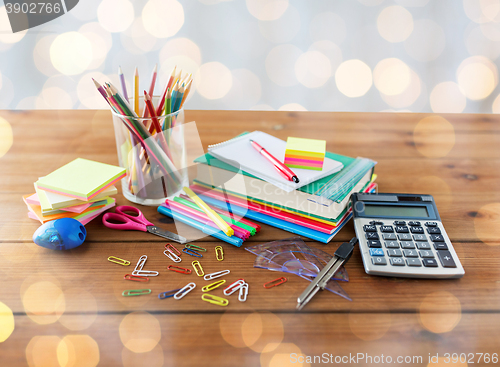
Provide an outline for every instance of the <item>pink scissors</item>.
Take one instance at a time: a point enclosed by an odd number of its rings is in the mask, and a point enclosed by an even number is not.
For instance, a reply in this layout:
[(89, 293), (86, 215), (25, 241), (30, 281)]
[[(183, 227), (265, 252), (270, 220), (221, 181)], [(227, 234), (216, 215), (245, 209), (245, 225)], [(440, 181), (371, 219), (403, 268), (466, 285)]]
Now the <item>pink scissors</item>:
[[(115, 213), (105, 213), (102, 220), (106, 227), (119, 230), (136, 230), (151, 233), (170, 240), (183, 244), (187, 242), (186, 238), (183, 237), (171, 232), (158, 228), (152, 223), (148, 221), (140, 210), (131, 206), (118, 206)], [(134, 215), (125, 213), (131, 211)]]

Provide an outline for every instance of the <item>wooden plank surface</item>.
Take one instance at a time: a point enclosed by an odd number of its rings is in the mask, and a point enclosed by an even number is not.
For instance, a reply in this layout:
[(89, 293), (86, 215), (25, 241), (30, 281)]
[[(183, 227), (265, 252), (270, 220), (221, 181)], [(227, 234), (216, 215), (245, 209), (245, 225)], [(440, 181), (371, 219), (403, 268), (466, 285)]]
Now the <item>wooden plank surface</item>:
[[(229, 307), (223, 308), (201, 301), (201, 287), (209, 283), (194, 275), (183, 275), (167, 271), (168, 259), (162, 254), (165, 241), (147, 233), (114, 231), (104, 227), (98, 218), (87, 225), (88, 236), (85, 246), (63, 253), (49, 251), (32, 244), (31, 236), (39, 224), (28, 218), (21, 196), (33, 192), (33, 181), (78, 156), (117, 165), (116, 149), (110, 113), (106, 111), (0, 111), (0, 117), (8, 121), (13, 133), (13, 145), (0, 159), (0, 273), (3, 285), (0, 301), (14, 313), (15, 331), (0, 346), (2, 366), (97, 365), (108, 366), (136, 366), (249, 365), (274, 366), (301, 365), (290, 360), (290, 353), (309, 355), (363, 353), (378, 355), (423, 356), (423, 361), (413, 365), (428, 365), (429, 353), (498, 353), (500, 298), (500, 232), (494, 204), (500, 202), (499, 186), (500, 166), (500, 119), (495, 115), (438, 115), (416, 114), (208, 111), (186, 111), (186, 121), (196, 121), (203, 148), (230, 138), (244, 131), (261, 130), (282, 138), (297, 136), (326, 139), (328, 151), (353, 156), (366, 156), (378, 161), (376, 168), (380, 192), (426, 193), (434, 195), (444, 224), (466, 271), (464, 279), (442, 281), (375, 277), (365, 274), (358, 249), (347, 266), (350, 281), (341, 285), (353, 301), (323, 291), (301, 312), (295, 312), (296, 298), (305, 287), (306, 280), (288, 274), (288, 283), (266, 291), (261, 284), (283, 274), (253, 267), (255, 256), (243, 249), (223, 244), (226, 260), (217, 263), (212, 249), (221, 242), (209, 236), (196, 243), (211, 251), (201, 261), (207, 273), (230, 268), (229, 282), (243, 276), (251, 286), (248, 302), (240, 303), (231, 295)], [(147, 269), (160, 271), (160, 275), (148, 283), (152, 295), (137, 297), (121, 297), (121, 291), (144, 286), (123, 280), (126, 268), (106, 261), (107, 256), (114, 255), (131, 261), (128, 273), (143, 253), (148, 255)], [(262, 224), (262, 230), (243, 247), (293, 236), (293, 234)], [(333, 253), (339, 244), (354, 236), (353, 223), (348, 223), (329, 245), (305, 239), (308, 245)], [(182, 286), (191, 280), (197, 284), (197, 289), (180, 301), (157, 299), (157, 293)], [(148, 219), (166, 229), (175, 230), (175, 225), (150, 207), (141, 207)], [(117, 204), (129, 203), (119, 193)], [(492, 365), (479, 361), (474, 355), (476, 365)], [(8, 317), (0, 312), (0, 323)], [(182, 265), (190, 267), (185, 255)], [(361, 360), (357, 365), (374, 365)]]

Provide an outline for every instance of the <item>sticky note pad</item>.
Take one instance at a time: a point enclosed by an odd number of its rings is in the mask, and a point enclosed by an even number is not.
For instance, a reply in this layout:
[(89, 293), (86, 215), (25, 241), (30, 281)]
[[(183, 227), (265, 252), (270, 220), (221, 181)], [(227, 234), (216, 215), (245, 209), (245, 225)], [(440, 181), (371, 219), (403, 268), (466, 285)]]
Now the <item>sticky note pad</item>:
[(286, 146), (284, 163), (289, 167), (294, 168), (298, 168), (314, 170), (322, 170), (326, 151), (326, 140), (307, 139), (291, 137), (288, 137)]
[(40, 179), (36, 183), (37, 187), (44, 190), (86, 201), (90, 200), (108, 187), (112, 185), (125, 176), (126, 172), (125, 168), (115, 166), (80, 158), (78, 158)]

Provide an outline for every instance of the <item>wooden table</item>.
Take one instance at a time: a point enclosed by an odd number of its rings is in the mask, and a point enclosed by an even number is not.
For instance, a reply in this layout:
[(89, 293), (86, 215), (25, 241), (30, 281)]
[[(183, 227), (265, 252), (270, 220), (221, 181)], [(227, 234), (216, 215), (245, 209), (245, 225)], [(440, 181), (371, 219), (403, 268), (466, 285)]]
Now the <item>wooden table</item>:
[[(236, 366), (299, 366), (305, 356), (309, 357), (304, 365), (322, 365), (329, 360), (341, 365), (372, 365), (377, 362), (408, 362), (412, 365), (428, 365), (430, 357), (446, 367), (445, 353), (457, 353), (471, 365), (498, 365), (500, 330), (500, 118), (495, 115), (436, 115), (414, 114), (210, 111), (186, 111), (186, 121), (196, 121), (203, 146), (220, 142), (245, 131), (262, 130), (283, 139), (292, 136), (327, 139), (327, 149), (344, 155), (369, 157), (377, 161), (376, 170), (380, 192), (423, 193), (434, 195), (443, 222), (465, 269), (465, 277), (455, 280), (422, 280), (368, 276), (364, 271), (358, 249), (346, 267), (351, 280), (342, 287), (353, 298), (351, 302), (326, 292), (319, 293), (300, 313), (295, 310), (297, 297), (307, 285), (303, 279), (290, 275), (287, 283), (272, 289), (263, 289), (262, 284), (283, 274), (252, 267), (256, 256), (222, 242), (226, 259), (221, 263), (216, 262), (213, 248), (222, 243), (209, 236), (195, 243), (210, 250), (203, 263), (206, 273), (227, 268), (233, 271), (227, 281), (242, 277), (250, 284), (248, 302), (240, 303), (231, 295), (229, 307), (214, 306), (200, 300), (200, 289), (206, 282), (195, 276), (167, 272), (162, 239), (145, 233), (116, 231), (103, 227), (100, 217), (87, 225), (88, 236), (84, 245), (71, 251), (55, 252), (37, 246), (30, 240), (39, 223), (28, 218), (22, 195), (34, 192), (33, 181), (77, 157), (118, 164), (110, 113), (106, 111), (43, 111), (21, 112), (0, 111), (0, 115), (13, 130), (13, 145), (4, 156), (9, 128), (0, 119), (0, 253), (2, 285), (0, 295), (0, 341), (1, 366)], [(111, 255), (128, 259), (134, 264), (143, 253), (148, 255), (147, 269), (160, 271), (160, 276), (146, 285), (153, 290), (150, 296), (122, 297), (120, 292), (132, 286), (122, 279), (127, 270), (106, 260)], [(199, 288), (180, 301), (158, 299), (157, 293), (183, 286), (190, 281), (196, 282)], [(354, 236), (352, 221), (327, 245), (304, 239), (309, 245), (333, 253), (340, 243)], [(262, 231), (245, 243), (250, 245), (291, 237), (290, 233), (263, 225)], [(175, 226), (152, 207), (141, 207), (147, 218), (165, 229), (175, 230)], [(13, 332), (9, 332), (10, 310), (16, 323)], [(119, 191), (117, 204), (128, 204)]]

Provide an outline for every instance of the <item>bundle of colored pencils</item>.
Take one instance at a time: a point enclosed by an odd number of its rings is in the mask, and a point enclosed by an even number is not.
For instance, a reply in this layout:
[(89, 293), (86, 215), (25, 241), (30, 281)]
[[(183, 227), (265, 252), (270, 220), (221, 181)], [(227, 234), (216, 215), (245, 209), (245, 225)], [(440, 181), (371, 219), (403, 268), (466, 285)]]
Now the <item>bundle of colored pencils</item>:
[(169, 145), (170, 129), (174, 128), (178, 114), (191, 90), (192, 80), (191, 74), (182, 75), (182, 71), (177, 72), (175, 67), (156, 107), (155, 107), (152, 100), (157, 77), (157, 67), (155, 66), (152, 75), (149, 91), (144, 90), (144, 108), (141, 115), (139, 108), (139, 75), (136, 67), (134, 78), (134, 90), (133, 107), (131, 106), (122, 70), (119, 67), (119, 73), (123, 95), (110, 83), (100, 84), (93, 79), (95, 86), (108, 103), (114, 112), (116, 117), (119, 117), (129, 131), (130, 148), (141, 146), (141, 153), (133, 152), (128, 160), (127, 170), (129, 182), (129, 190), (136, 196), (144, 187), (143, 174), (153, 175), (159, 172), (172, 180), (175, 188), (181, 183), (181, 178), (175, 166)]

